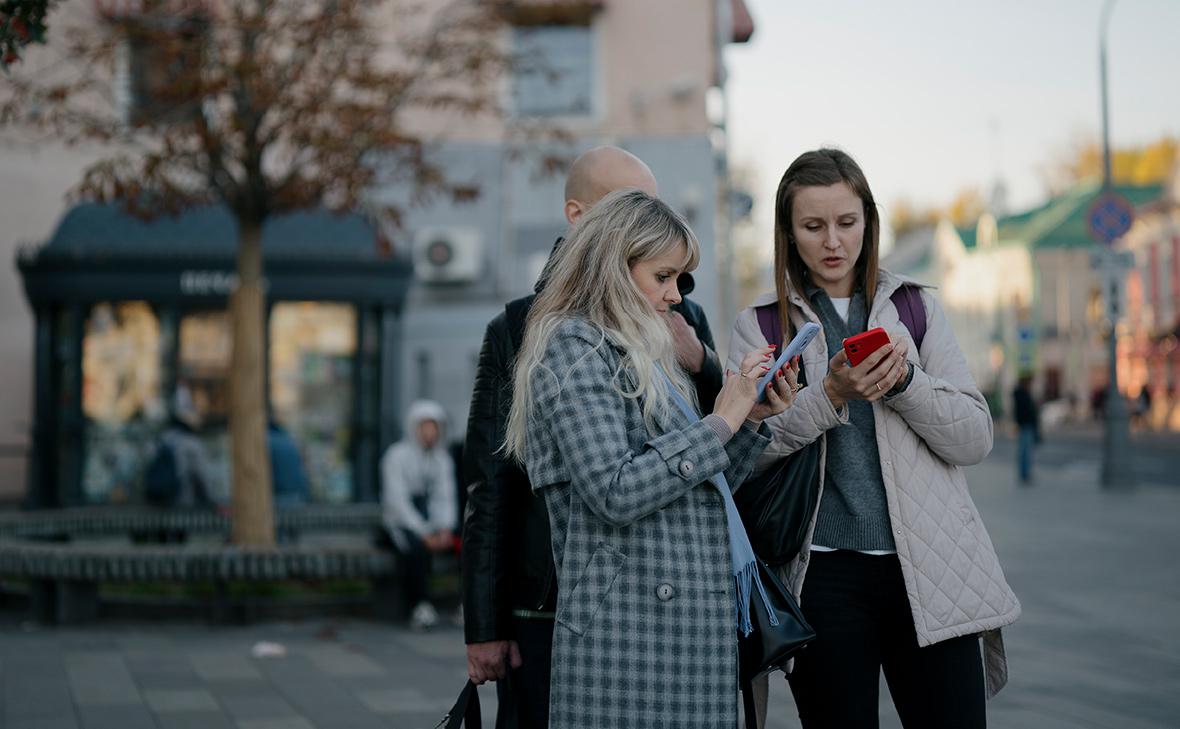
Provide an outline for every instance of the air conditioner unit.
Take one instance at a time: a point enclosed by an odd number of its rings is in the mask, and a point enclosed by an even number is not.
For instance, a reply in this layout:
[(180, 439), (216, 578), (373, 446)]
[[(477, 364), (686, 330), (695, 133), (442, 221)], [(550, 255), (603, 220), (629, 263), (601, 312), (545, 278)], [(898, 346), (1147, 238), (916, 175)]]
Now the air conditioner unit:
[(420, 228), (416, 233), (414, 247), (414, 265), (416, 277), (423, 282), (434, 283), (460, 283), (473, 281), (480, 276), (483, 266), (482, 243), (480, 232), (476, 229), (446, 226)]

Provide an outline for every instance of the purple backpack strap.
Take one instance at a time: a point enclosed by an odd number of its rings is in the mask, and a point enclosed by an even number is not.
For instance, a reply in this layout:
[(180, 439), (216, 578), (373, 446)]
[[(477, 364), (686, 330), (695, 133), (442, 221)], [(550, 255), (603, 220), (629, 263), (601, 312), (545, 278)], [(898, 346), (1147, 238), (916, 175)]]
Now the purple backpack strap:
[(783, 342), (781, 323), (778, 313), (778, 306), (776, 302), (755, 307), (758, 324), (767, 343), (781, 346)]
[(921, 348), (927, 328), (927, 316), (919, 287), (913, 286), (907, 284), (900, 287), (892, 294), (891, 299), (899, 315), (901, 321), (909, 331), (919, 351)]

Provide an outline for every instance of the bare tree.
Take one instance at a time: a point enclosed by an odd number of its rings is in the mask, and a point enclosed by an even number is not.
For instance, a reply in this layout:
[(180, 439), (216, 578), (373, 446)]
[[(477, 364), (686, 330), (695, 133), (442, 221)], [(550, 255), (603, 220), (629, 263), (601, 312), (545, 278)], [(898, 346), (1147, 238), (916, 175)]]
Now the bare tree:
[[(110, 155), (86, 169), (74, 195), (105, 202), (118, 202), (140, 217), (174, 214), (202, 205), (225, 204), (238, 221), (237, 285), (230, 302), (233, 337), (230, 420), (232, 438), (233, 540), (240, 545), (271, 545), (275, 538), (265, 426), (263, 361), (264, 303), (261, 241), (263, 224), (273, 215), (320, 206), (342, 212), (360, 208), (376, 184), (394, 184), (411, 192), (405, 203), (380, 209), (385, 226), (400, 227), (406, 207), (440, 194), (462, 201), (479, 193), (471, 180), (453, 181), (428, 155), (429, 140), (407, 120), (420, 112), (499, 115), (497, 79), (511, 67), (500, 33), (504, 21), (498, 3), (479, 0), (425, 3), (399, 0), (94, 0), (98, 16), (71, 23), (63, 11), (53, 17), (58, 62), (20, 65), (0, 91), (0, 127), (33, 127), (55, 141), (110, 145)], [(119, 94), (111, 86), (115, 77), (127, 80)]]

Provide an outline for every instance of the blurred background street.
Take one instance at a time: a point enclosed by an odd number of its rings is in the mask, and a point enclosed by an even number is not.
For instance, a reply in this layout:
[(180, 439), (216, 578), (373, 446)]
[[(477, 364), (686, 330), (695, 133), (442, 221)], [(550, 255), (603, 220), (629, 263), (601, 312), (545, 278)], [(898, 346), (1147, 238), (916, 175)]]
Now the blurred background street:
[[(573, 158), (603, 144), (622, 148), (648, 165), (660, 198), (686, 218), (702, 244), (690, 292), (725, 361), (736, 314), (774, 287), (775, 192), (786, 166), (803, 151), (835, 145), (857, 159), (873, 186), (881, 267), (931, 286), (997, 427), (994, 452), (968, 473), (974, 496), (1025, 616), (1005, 632), (1012, 682), (989, 706), (992, 727), (1145, 729), (1180, 726), (1180, 93), (1170, 92), (1180, 71), (1180, 2), (1162, 0), (996, 0), (987, 3), (737, 0), (0, 0), (0, 729), (434, 727), (465, 678), (464, 632), (458, 626), (460, 521), (472, 476), (459, 467), (485, 326), (512, 301), (531, 293), (559, 237), (568, 234), (566, 176)], [(399, 543), (407, 513), (440, 556), (429, 595), (415, 549)], [(770, 728), (797, 727), (788, 690), (773, 691)], [(1030, 479), (1018, 479), (1019, 448), (1041, 437)], [(437, 488), (436, 499), (405, 495), (401, 473)], [(899, 726), (882, 683), (882, 726)], [(485, 725), (495, 716), (494, 691), (483, 689)], [(428, 473), (404, 454), (431, 452)]]
[[(1180, 483), (1164, 469), (1164, 458), (1180, 446), (1176, 438), (1136, 446), (1136, 463), (1145, 464), (1141, 485), (1129, 493), (1113, 493), (1099, 489), (1093, 433), (1050, 440), (1040, 453), (1034, 486), (1017, 485), (1011, 442), (1003, 438), (986, 462), (969, 470), (972, 492), (1001, 555), (1008, 578), (1023, 603), (1023, 618), (1004, 632), (1011, 673), (1009, 686), (989, 704), (989, 726), (1007, 729), (1172, 729), (1180, 707), (1180, 528)], [(93, 627), (52, 629), (35, 626), (6, 615), (0, 630), (0, 675), (4, 689), (0, 716), (6, 729), (138, 729), (142, 728), (345, 729), (433, 727), (456, 697), (466, 675), (462, 631), (447, 624), (425, 634), (371, 621), (318, 619), (227, 628), (187, 623), (117, 621)], [(789, 690), (775, 679), (769, 727), (798, 727)], [(882, 727), (900, 727), (882, 683)], [(286, 655), (254, 658), (251, 651), (261, 642), (280, 644)], [(494, 689), (483, 688), (485, 726), (492, 727)]]

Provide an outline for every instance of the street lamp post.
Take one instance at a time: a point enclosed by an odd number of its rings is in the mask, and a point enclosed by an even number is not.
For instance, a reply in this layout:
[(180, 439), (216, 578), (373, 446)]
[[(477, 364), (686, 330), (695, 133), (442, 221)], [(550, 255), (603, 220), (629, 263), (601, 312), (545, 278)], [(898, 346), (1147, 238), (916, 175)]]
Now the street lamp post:
[[(1122, 271), (1116, 268), (1107, 278), (1106, 293), (1108, 297), (1109, 330), (1108, 337), (1108, 381), (1104, 412), (1105, 419), (1103, 460), (1101, 481), (1103, 488), (1124, 488), (1133, 485), (1133, 466), (1129, 450), (1129, 424), (1126, 403), (1118, 387), (1117, 354), (1117, 333), (1122, 283)], [(1103, 173), (1103, 195), (1110, 196), (1113, 186), (1109, 134), (1106, 33), (1115, 0), (1105, 0), (1100, 21), (1100, 76), (1102, 123)]]

